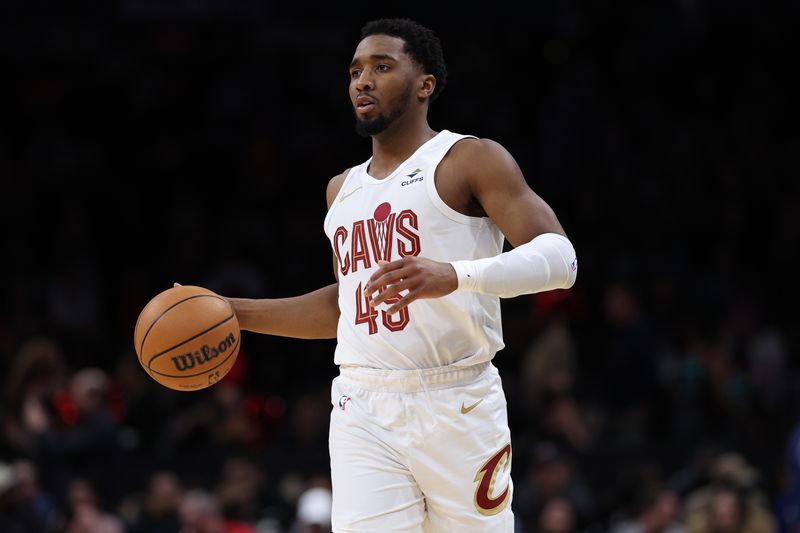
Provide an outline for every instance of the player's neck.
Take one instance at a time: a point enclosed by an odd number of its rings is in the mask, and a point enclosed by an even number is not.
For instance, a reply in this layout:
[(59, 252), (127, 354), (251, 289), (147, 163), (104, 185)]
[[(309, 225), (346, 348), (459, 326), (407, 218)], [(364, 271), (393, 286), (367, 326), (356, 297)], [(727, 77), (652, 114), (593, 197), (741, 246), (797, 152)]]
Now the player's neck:
[(424, 120), (416, 124), (404, 124), (400, 123), (394, 124), (381, 133), (372, 137), (372, 159), (369, 170), (371, 176), (381, 179), (392, 173), (395, 168), (411, 156), (419, 147), (439, 133), (429, 127), (428, 122)]

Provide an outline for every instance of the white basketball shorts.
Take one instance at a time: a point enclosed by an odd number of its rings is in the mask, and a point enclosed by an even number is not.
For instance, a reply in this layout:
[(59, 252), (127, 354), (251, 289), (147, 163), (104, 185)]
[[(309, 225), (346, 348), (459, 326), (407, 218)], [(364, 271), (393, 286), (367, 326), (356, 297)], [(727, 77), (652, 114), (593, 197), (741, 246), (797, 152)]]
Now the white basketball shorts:
[(434, 532), (513, 533), (511, 462), (512, 455), (504, 392), (496, 367), (489, 362), (471, 367), (447, 367), (413, 371), (401, 371), (342, 367), (332, 386), (332, 409), (329, 440), (333, 491), (332, 525), (334, 533)]

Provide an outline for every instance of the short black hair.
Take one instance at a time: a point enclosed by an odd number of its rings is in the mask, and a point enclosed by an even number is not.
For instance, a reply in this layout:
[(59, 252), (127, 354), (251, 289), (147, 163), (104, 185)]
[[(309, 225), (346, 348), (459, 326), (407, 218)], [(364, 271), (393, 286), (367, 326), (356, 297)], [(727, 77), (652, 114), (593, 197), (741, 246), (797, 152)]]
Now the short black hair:
[(446, 84), (447, 71), (440, 40), (432, 30), (408, 18), (385, 18), (371, 21), (362, 27), (361, 40), (372, 35), (386, 35), (403, 39), (405, 43), (404, 50), (416, 63), (420, 65), (425, 73), (433, 75), (436, 79), (436, 84), (433, 92), (429, 98), (432, 103), (443, 90)]

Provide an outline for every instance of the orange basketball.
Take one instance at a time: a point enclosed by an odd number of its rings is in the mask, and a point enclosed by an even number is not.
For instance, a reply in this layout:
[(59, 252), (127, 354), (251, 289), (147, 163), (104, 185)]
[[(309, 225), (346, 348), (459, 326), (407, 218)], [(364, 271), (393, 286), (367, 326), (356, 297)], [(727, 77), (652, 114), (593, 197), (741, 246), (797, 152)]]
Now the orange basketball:
[(234, 364), (240, 348), (240, 330), (238, 321), (228, 301), (208, 289), (195, 286), (177, 286), (159, 293), (141, 311), (135, 327), (134, 342), (139, 361), (148, 374), (159, 383), (172, 389), (186, 391), (202, 389), (212, 385), (224, 377)]

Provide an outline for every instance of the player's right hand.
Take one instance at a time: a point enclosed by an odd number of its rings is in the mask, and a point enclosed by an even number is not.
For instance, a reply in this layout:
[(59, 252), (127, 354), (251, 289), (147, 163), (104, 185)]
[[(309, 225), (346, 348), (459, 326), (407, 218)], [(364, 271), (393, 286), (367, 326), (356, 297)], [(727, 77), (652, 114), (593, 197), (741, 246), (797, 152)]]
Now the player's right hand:
[[(451, 293), (458, 288), (458, 280), (455, 270), (450, 264), (416, 256), (406, 256), (401, 259), (389, 263), (379, 262), (380, 266), (370, 278), (364, 289), (370, 303), (374, 307), (389, 299), (395, 298), (399, 299), (390, 306), (386, 313), (392, 314), (402, 309), (415, 300), (421, 298), (438, 298)], [(401, 293), (407, 291), (406, 295)]]

